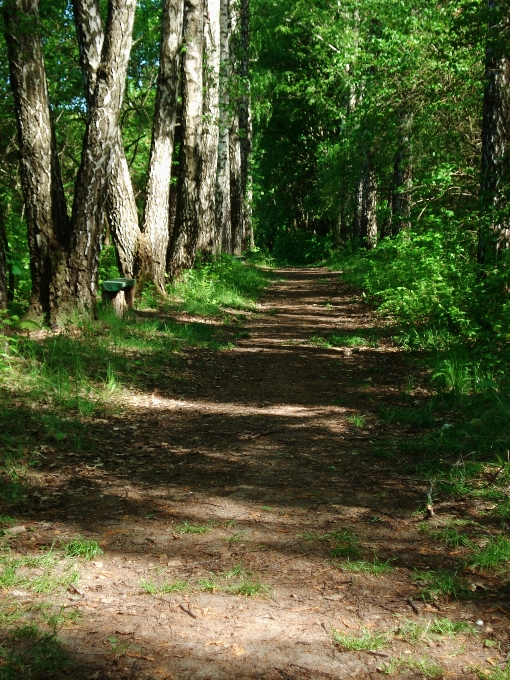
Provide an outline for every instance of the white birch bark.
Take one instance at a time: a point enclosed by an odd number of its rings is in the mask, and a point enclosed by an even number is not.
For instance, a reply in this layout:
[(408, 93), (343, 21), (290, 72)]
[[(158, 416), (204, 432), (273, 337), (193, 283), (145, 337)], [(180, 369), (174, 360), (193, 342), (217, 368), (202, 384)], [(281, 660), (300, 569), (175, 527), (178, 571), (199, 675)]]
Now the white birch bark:
[(142, 280), (153, 282), (160, 291), (164, 291), (167, 253), (170, 233), (169, 227), (170, 184), (172, 173), (172, 161), (175, 139), (175, 129), (177, 117), (180, 74), (181, 53), (183, 45), (183, 0), (164, 0), (162, 18), (160, 59), (149, 168), (146, 190), (146, 198), (142, 229), (143, 234), (140, 255), (140, 276)]
[(224, 252), (231, 252), (231, 219), (230, 196), (230, 171), (229, 148), (230, 114), (229, 90), (230, 84), (230, 36), (231, 32), (230, 19), (230, 0), (220, 0), (220, 67), (219, 90), (219, 128), (218, 151), (215, 194), (216, 232), (218, 237), (221, 241), (221, 247)]
[[(127, 161), (125, 157), (121, 130), (117, 129), (117, 143), (112, 148), (111, 174), (108, 178), (108, 193), (105, 205), (106, 215), (117, 253), (122, 275), (131, 279), (134, 273), (134, 263), (140, 237), (137, 208)], [(98, 0), (73, 0), (73, 7), (80, 51), (80, 57), (89, 107), (93, 100), (104, 39), (104, 34)]]
[(202, 68), (203, 48), (204, 0), (185, 0), (184, 13), (184, 36), (185, 50), (183, 61), (182, 98), (183, 102), (182, 117), (182, 144), (180, 160), (177, 201), (177, 213), (168, 264), (170, 276), (174, 277), (182, 270), (193, 266), (195, 260), (197, 243), (201, 227), (201, 211), (199, 205), (199, 188), (201, 153), (203, 94)]
[(203, 70), (204, 92), (203, 113), (202, 156), (200, 179), (200, 204), (202, 215), (202, 226), (197, 248), (202, 252), (214, 255), (220, 250), (216, 232), (215, 202), (216, 180), (216, 175), (218, 159), (219, 125), (219, 82), (220, 60), (220, 0), (206, 0), (206, 11), (204, 29), (204, 57)]
[(124, 93), (127, 68), (132, 42), (132, 33), (136, 4), (136, 0), (109, 0), (107, 21), (100, 63), (97, 69), (97, 80), (91, 103), (89, 120), (85, 136), (81, 164), (77, 177), (73, 207), (73, 228), (66, 268), (63, 278), (67, 285), (61, 289), (70, 292), (62, 295), (58, 305), (58, 316), (65, 316), (73, 312), (76, 307), (79, 312), (90, 313), (94, 310), (97, 295), (99, 259), (103, 227), (103, 216), (109, 183), (115, 161), (115, 149), (118, 144), (118, 121)]

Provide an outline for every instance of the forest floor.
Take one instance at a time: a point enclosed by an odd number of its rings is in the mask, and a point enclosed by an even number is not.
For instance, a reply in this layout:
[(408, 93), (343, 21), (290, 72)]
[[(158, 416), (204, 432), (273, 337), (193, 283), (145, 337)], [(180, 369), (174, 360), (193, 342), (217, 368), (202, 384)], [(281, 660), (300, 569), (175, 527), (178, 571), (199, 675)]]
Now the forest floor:
[[(434, 518), (426, 520), (428, 481), (410, 472), (410, 456), (401, 445), (421, 435), (417, 426), (380, 422), (380, 408), (416, 407), (429, 396), (427, 376), (421, 374), (414, 357), (394, 346), (385, 323), (364, 304), (358, 293), (327, 269), (281, 269), (254, 312), (246, 312), (238, 344), (225, 350), (186, 349), (180, 381), (157, 380), (152, 393), (131, 391), (122, 413), (87, 420), (87, 433), (95, 448), (71, 454), (63, 441), (44, 449), (46, 458), (37, 472), (41, 492), (39, 505), (18, 512), (17, 525), (6, 531), (12, 558), (26, 559), (55, 542), (76, 538), (98, 542), (104, 553), (79, 564), (80, 576), (63, 595), (53, 597), (67, 623), (58, 635), (74, 665), (71, 670), (39, 677), (67, 677), (69, 672), (79, 679), (244, 679), (287, 680), (397, 677), (404, 678), (476, 678), (495, 671), (505, 660), (510, 612), (506, 597), (490, 588), (491, 576), (467, 569), (458, 585), (463, 546), (449, 547), (435, 535), (450, 522), (480, 519), (484, 501), (437, 500)], [(13, 582), (0, 596), (12, 609), (28, 610), (44, 597)], [(324, 339), (333, 334), (349, 339), (344, 348), (330, 347)], [(66, 570), (64, 559), (54, 569)]]

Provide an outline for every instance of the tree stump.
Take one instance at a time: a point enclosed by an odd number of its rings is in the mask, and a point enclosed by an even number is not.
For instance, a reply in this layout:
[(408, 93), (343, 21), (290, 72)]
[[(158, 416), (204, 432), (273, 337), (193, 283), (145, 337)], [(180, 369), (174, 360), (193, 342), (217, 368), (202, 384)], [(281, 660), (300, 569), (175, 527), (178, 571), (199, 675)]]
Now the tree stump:
[(127, 310), (133, 306), (134, 300), (134, 288), (136, 283), (136, 279), (119, 278), (111, 280), (104, 281), (102, 285), (102, 300), (104, 305), (112, 307), (115, 313), (119, 317), (125, 316)]

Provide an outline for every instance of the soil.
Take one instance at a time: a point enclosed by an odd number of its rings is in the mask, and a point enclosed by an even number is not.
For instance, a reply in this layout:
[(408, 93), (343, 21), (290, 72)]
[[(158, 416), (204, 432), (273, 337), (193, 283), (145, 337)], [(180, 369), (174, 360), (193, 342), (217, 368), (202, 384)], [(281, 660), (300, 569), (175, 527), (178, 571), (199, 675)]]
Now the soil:
[[(162, 384), (152, 393), (131, 394), (124, 414), (89, 421), (89, 434), (98, 442), (95, 452), (64, 455), (49, 452), (40, 477), (47, 489), (38, 509), (20, 519), (31, 530), (12, 537), (12, 549), (27, 555), (56, 538), (81, 536), (98, 541), (105, 554), (83, 565), (77, 591), (66, 593), (62, 601), (84, 614), (81, 620), (60, 633), (80, 678), (216, 680), (231, 679), (299, 680), (326, 678), (380, 678), (390, 657), (426, 658), (441, 665), (447, 678), (475, 678), (474, 668), (492, 668), (501, 663), (508, 634), (508, 603), (481, 590), (473, 599), (423, 602), (413, 575), (415, 569), (453, 568), (456, 564), (442, 543), (419, 531), (427, 499), (428, 484), (406, 471), (407, 460), (397, 444), (420, 433), (411, 427), (378, 422), (380, 408), (402, 403), (408, 374), (420, 375), (413, 358), (393, 345), (383, 322), (338, 275), (322, 269), (283, 269), (262, 300), (256, 313), (245, 316), (244, 335), (233, 348), (217, 351), (195, 349), (186, 351), (184, 381)], [(398, 636), (379, 652), (347, 651), (332, 640), (331, 628), (354, 637), (366, 629), (373, 633), (393, 631), (404, 620), (422, 621), (445, 617), (478, 625), (481, 634), (428, 639), (414, 646)], [(348, 571), (344, 558), (331, 558), (335, 531), (359, 540), (358, 550), (365, 561), (392, 559), (393, 570), (379, 576)], [(379, 339), (377, 347), (331, 348), (309, 344), (312, 337), (347, 331), (373, 332)], [(435, 507), (436, 516), (466, 516), (472, 510), (446, 502)], [(166, 581), (184, 590), (150, 595), (140, 586), (142, 580), (158, 585)], [(427, 396), (426, 382), (414, 386), (412, 397), (417, 404)], [(260, 591), (248, 597), (230, 591), (247, 583)], [(396, 677), (425, 678), (421, 671), (401, 668)], [(17, 591), (4, 596), (37, 599)]]

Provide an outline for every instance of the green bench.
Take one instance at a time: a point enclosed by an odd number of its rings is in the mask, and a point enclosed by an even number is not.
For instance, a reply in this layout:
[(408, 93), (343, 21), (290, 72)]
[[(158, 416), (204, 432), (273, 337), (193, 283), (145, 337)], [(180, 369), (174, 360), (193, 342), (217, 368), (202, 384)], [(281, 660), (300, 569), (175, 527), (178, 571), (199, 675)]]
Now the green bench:
[(136, 281), (135, 279), (121, 278), (109, 280), (102, 282), (102, 300), (105, 305), (113, 308), (117, 316), (121, 317), (126, 313), (128, 309), (132, 307), (134, 302), (134, 292)]

